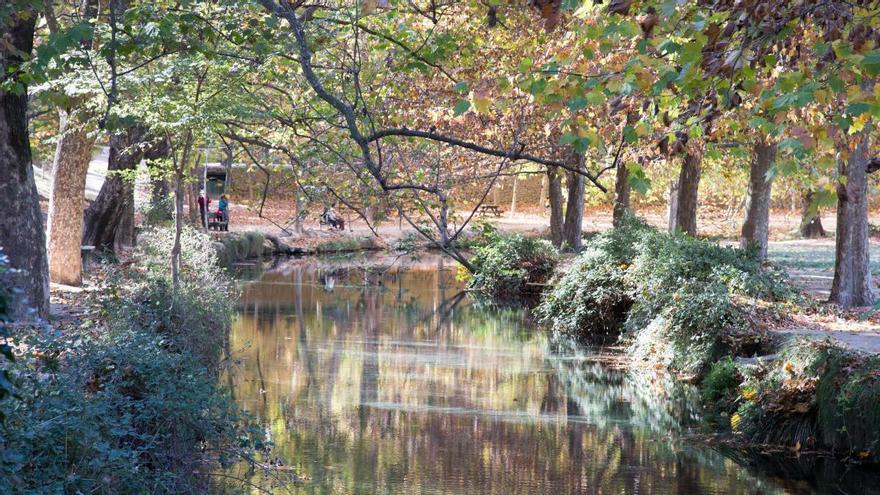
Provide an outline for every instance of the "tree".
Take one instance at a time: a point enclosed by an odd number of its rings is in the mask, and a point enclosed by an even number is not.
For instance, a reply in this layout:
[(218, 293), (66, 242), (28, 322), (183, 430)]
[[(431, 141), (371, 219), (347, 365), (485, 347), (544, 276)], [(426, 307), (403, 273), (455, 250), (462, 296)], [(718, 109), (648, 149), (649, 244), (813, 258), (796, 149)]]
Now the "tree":
[(755, 246), (762, 260), (767, 256), (769, 233), (769, 215), (771, 196), (772, 178), (768, 176), (771, 167), (776, 157), (776, 143), (768, 143), (762, 140), (757, 140), (754, 145), (753, 156), (750, 167), (746, 215), (742, 230), (741, 243), (742, 247)]
[(7, 273), (4, 283), (21, 290), (21, 296), (12, 302), (11, 315), (18, 318), (26, 317), (29, 308), (33, 308), (37, 316), (47, 317), (49, 313), (48, 265), (46, 256), (42, 217), (39, 208), (39, 201), (33, 174), (27, 115), (28, 105), (27, 85), (19, 78), (21, 65), (32, 52), (37, 14), (31, 8), (8, 12), (0, 11), (0, 27), (3, 33), (0, 43), (0, 67), (5, 68), (0, 84), (0, 191), (4, 199), (0, 204), (0, 244), (9, 260), (9, 266), (17, 271)]
[(123, 131), (111, 134), (109, 145), (108, 174), (96, 199), (88, 206), (85, 215), (82, 244), (113, 250), (119, 245), (134, 245), (133, 231), (127, 231), (126, 226), (133, 227), (134, 217), (134, 175), (138, 164), (149, 146), (146, 129), (142, 126), (135, 124)]
[(855, 139), (847, 159), (840, 159), (839, 166), (841, 180), (838, 189), (836, 249), (834, 276), (829, 300), (844, 307), (872, 305), (876, 299), (874, 292), (869, 256), (869, 228), (867, 215), (868, 203), (868, 143), (869, 135), (867, 131), (862, 131)]
[(80, 285), (82, 281), (82, 269), (81, 246), (83, 223), (83, 212), (85, 205), (85, 187), (87, 171), (96, 137), (94, 132), (88, 128), (88, 118), (81, 109), (75, 107), (60, 111), (60, 134), (54, 158), (50, 186), (50, 194), (47, 233), (47, 245), (50, 279), (54, 282), (70, 285)]
[[(54, 282), (70, 285), (80, 285), (82, 281), (82, 267), (81, 246), (86, 177), (94, 143), (97, 136), (93, 120), (94, 112), (91, 102), (93, 95), (89, 90), (81, 87), (84, 77), (75, 69), (62, 75), (62, 99), (64, 103), (59, 107), (59, 135), (52, 167), (47, 233), (47, 248), (50, 279)], [(73, 19), (81, 25), (86, 25), (97, 16), (98, 6), (96, 0), (88, 0), (82, 3), (82, 12), (74, 12)], [(93, 36), (85, 35), (80, 42), (80, 48), (87, 52), (91, 51)], [(51, 2), (47, 2), (46, 18), (55, 18)], [(51, 34), (59, 35), (57, 22), (49, 22)]]
[(697, 229), (698, 190), (700, 179), (702, 154), (698, 152), (688, 151), (683, 158), (679, 176), (675, 190), (676, 192), (674, 215), (670, 215), (670, 231), (680, 231), (692, 236), (696, 236)]

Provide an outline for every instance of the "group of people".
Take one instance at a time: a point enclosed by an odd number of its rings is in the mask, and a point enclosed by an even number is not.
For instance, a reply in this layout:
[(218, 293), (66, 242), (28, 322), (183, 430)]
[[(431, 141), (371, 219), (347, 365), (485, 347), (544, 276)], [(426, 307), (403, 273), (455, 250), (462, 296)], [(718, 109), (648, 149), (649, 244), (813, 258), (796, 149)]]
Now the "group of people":
[[(198, 198), (198, 203), (202, 224), (204, 228), (208, 228), (209, 218), (213, 218), (216, 222), (229, 222), (229, 216), (228, 211), (229, 207), (229, 202), (227, 197), (224, 193), (220, 197), (218, 207), (213, 213), (210, 208), (211, 200), (204, 189), (201, 189)], [(325, 208), (320, 218), (320, 224), (329, 226), (336, 229), (341, 230), (345, 230), (345, 221), (335, 210), (334, 205)]]
[(204, 189), (199, 192), (198, 203), (203, 227), (207, 228), (209, 215), (213, 215), (214, 219), (221, 222), (228, 222), (229, 217), (228, 212), (229, 204), (227, 196), (224, 194), (220, 196), (218, 206), (215, 212), (211, 213), (210, 208), (211, 200)]

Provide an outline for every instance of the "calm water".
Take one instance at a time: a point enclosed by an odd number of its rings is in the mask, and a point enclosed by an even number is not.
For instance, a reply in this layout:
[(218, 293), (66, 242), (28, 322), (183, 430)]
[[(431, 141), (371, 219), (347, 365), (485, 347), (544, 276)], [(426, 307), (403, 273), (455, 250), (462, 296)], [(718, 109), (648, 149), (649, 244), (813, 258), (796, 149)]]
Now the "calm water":
[[(333, 262), (315, 260), (286, 262), (244, 287), (238, 320), (231, 333), (231, 348), (240, 359), (230, 378), (235, 398), (264, 425), (275, 447), (273, 458), (284, 473), (296, 473), (298, 483), (277, 488), (278, 493), (355, 494), (638, 494), (866, 493), (877, 488), (879, 478), (861, 473), (844, 473), (839, 466), (800, 462), (770, 463), (726, 456), (687, 437), (685, 427), (697, 419), (689, 389), (660, 378), (640, 378), (612, 369), (600, 355), (566, 342), (553, 342), (529, 320), (524, 309), (500, 309), (477, 305), (461, 292), (452, 266), (434, 257), (400, 261), (386, 270), (382, 260)], [(742, 467), (751, 461), (763, 469)]]

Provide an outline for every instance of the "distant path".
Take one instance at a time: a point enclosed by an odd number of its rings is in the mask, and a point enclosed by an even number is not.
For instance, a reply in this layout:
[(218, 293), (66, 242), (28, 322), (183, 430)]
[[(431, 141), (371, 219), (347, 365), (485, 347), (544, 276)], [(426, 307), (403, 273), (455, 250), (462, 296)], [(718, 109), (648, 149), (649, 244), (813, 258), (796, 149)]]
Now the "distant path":
[[(108, 164), (109, 150), (107, 146), (97, 146), (88, 169), (85, 188), (85, 198), (89, 201), (94, 201), (106, 179)], [(35, 165), (34, 169), (35, 181), (39, 195), (44, 199), (48, 199), (50, 194), (50, 179), (51, 162), (45, 165), (45, 174), (43, 167)], [(147, 197), (148, 191), (148, 179), (140, 174), (136, 182), (135, 205), (143, 204)]]

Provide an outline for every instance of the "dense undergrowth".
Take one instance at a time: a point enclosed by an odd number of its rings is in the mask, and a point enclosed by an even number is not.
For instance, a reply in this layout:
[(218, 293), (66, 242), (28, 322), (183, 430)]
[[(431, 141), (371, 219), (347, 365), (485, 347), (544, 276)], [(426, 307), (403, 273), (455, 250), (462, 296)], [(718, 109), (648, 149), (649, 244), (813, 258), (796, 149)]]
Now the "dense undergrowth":
[(551, 277), (558, 260), (558, 254), (551, 244), (547, 241), (518, 234), (499, 234), (492, 232), (487, 235), (486, 242), (476, 247), (474, 256), (470, 261), (475, 271), (470, 280), (470, 287), (489, 297), (497, 299), (538, 297)]
[(769, 343), (755, 322), (756, 312), (768, 305), (794, 300), (796, 293), (787, 283), (782, 272), (763, 265), (751, 253), (678, 234), (661, 232), (631, 217), (619, 227), (599, 235), (590, 241), (583, 252), (557, 279), (536, 310), (538, 317), (555, 331), (587, 340), (623, 337), (635, 359), (688, 375), (702, 376), (711, 364), (724, 355), (752, 354)]
[[(562, 269), (536, 310), (537, 317), (556, 332), (591, 341), (621, 338), (635, 366), (667, 369), (700, 383), (702, 401), (716, 423), (737, 433), (751, 443), (781, 445), (797, 449), (825, 449), (853, 455), (855, 459), (876, 459), (880, 444), (880, 358), (860, 355), (825, 342), (794, 341), (781, 348), (765, 331), (763, 321), (800, 307), (804, 302), (779, 269), (760, 262), (752, 253), (681, 235), (661, 232), (631, 217), (621, 226), (596, 236), (570, 265)], [(767, 354), (780, 352), (776, 360), (756, 363), (735, 358)]]
[(827, 341), (797, 340), (783, 347), (777, 359), (770, 364), (754, 366), (739, 366), (731, 362), (720, 362), (714, 365), (702, 387), (711, 410), (723, 418), (729, 418), (730, 428), (757, 444), (783, 445), (798, 450), (829, 449), (856, 459), (877, 461), (880, 448), (880, 357), (863, 355), (840, 348)]
[(240, 416), (229, 396), (217, 387), (218, 368), (231, 318), (229, 299), (233, 293), (229, 278), (217, 267), (208, 237), (191, 230), (185, 230), (180, 289), (174, 292), (167, 273), (170, 233), (161, 229), (143, 233), (134, 262), (127, 267), (109, 268), (108, 289), (90, 304), (95, 310), (89, 316), (51, 325), (16, 329), (16, 361), (8, 367), (18, 397), (0, 402), (4, 417), (0, 447), (0, 493), (207, 493), (216, 485), (211, 476), (221, 466), (249, 456), (260, 444), (261, 433)]

